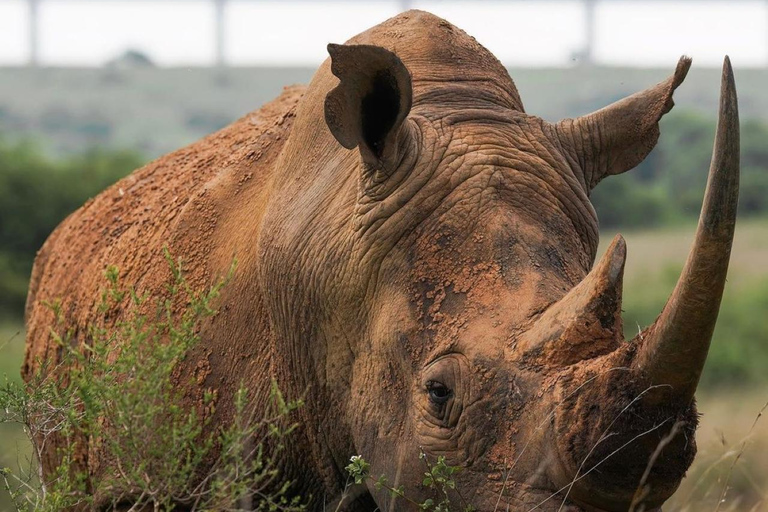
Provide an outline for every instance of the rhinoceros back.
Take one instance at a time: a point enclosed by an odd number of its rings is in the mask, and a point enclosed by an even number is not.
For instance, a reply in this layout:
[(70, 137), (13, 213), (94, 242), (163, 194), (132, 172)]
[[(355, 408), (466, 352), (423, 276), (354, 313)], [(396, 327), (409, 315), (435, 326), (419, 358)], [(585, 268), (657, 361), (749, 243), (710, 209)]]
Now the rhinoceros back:
[[(250, 201), (264, 202), (273, 165), (291, 129), (295, 107), (304, 92), (303, 86), (287, 87), (278, 98), (223, 129), (189, 146), (156, 160), (134, 172), (89, 201), (60, 224), (39, 251), (34, 265), (26, 309), (27, 345), (22, 374), (28, 380), (39, 367), (41, 361), (56, 362), (56, 347), (49, 334), (54, 322), (53, 313), (47, 304), (59, 301), (63, 323), (73, 334), (76, 341), (84, 342), (88, 325), (95, 319), (105, 285), (104, 270), (109, 265), (117, 265), (123, 282), (138, 289), (151, 292), (161, 288), (170, 274), (162, 253), (167, 246), (173, 256), (181, 258), (193, 286), (203, 287), (225, 271), (229, 263), (213, 260), (217, 250), (216, 240), (233, 237), (219, 232), (226, 227), (222, 220), (235, 205)], [(262, 204), (248, 205), (249, 217), (256, 220)], [(230, 262), (237, 255), (231, 247), (225, 259)]]

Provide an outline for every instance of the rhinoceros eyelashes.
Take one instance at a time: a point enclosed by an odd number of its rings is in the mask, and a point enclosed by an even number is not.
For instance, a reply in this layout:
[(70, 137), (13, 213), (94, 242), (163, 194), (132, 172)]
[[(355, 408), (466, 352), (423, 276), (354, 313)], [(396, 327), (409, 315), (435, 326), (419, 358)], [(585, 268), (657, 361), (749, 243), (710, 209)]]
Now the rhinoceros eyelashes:
[(467, 362), (463, 355), (453, 353), (440, 356), (424, 368), (419, 387), (415, 392), (417, 410), (421, 411), (421, 418), (423, 425), (432, 434), (424, 434), (428, 437), (443, 436), (439, 432), (455, 427), (461, 417), (468, 387), (462, 376), (467, 376)]

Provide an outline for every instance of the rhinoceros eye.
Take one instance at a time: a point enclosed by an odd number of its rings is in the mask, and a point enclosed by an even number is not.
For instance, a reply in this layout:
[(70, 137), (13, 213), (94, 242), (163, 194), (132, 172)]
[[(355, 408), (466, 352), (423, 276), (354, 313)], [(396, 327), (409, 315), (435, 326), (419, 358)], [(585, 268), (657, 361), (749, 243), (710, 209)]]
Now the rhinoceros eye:
[(442, 383), (435, 381), (428, 381), (426, 386), (429, 394), (430, 401), (437, 405), (443, 405), (450, 399), (452, 395), (452, 391)]

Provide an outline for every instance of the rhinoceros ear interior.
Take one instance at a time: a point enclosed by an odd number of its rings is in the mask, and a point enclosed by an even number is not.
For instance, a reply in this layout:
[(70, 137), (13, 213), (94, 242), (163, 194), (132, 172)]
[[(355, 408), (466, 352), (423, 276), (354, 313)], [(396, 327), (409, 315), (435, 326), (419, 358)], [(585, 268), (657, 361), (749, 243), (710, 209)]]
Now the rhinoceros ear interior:
[(331, 72), (340, 79), (339, 85), (327, 94), (325, 102), (325, 120), (331, 132), (339, 143), (347, 149), (359, 148), (363, 161), (372, 167), (385, 167), (397, 161), (397, 148), (398, 134), (410, 110), (412, 101), (412, 90), (410, 73), (397, 55), (381, 47), (369, 45), (346, 45), (328, 44), (328, 51), (331, 57)]

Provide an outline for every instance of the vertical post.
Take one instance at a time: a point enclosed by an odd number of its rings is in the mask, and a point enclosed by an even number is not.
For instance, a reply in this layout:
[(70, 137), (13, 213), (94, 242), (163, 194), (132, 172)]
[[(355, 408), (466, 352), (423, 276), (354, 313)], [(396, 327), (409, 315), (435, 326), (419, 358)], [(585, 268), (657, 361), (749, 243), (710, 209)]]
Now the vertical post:
[(590, 65), (593, 63), (594, 53), (595, 31), (595, 14), (596, 0), (584, 0), (585, 14), (585, 45), (582, 54), (582, 63), (585, 65)]
[(412, 1), (410, 0), (400, 0), (400, 12), (404, 12), (411, 9), (412, 7)]
[(215, 47), (215, 64), (217, 68), (222, 68), (226, 65), (225, 48), (225, 4), (226, 0), (213, 0), (215, 9), (214, 45)]
[(35, 67), (39, 65), (39, 0), (27, 0), (28, 10), (28, 41), (29, 53), (28, 66)]

